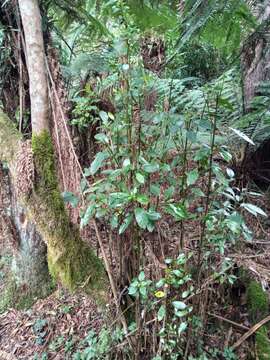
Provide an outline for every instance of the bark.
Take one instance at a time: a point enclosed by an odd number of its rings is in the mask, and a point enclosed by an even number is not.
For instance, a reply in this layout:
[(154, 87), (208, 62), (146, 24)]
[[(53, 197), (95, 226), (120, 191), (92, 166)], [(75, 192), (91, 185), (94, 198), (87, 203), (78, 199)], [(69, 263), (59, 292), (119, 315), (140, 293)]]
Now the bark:
[(0, 312), (4, 311), (7, 307), (14, 306), (21, 308), (25, 308), (31, 306), (36, 299), (47, 296), (52, 291), (52, 282), (49, 273), (46, 258), (46, 246), (36, 228), (34, 222), (29, 220), (29, 216), (27, 210), (17, 195), (14, 173), (17, 169), (14, 161), (16, 153), (16, 142), (20, 147), (20, 136), (13, 137), (16, 133), (15, 129), (11, 126), (11, 147), (9, 147), (9, 138), (3, 123), (4, 116), (0, 112), (0, 123), (3, 128), (0, 132), (0, 138), (5, 137), (6, 150), (4, 155), (3, 147), (0, 159), (9, 161), (11, 171), (4, 170), (0, 163), (0, 184), (1, 188), (0, 209), (0, 227), (1, 241), (5, 241), (4, 247), (11, 249), (13, 255), (10, 278), (0, 299)]
[(31, 115), (32, 131), (37, 134), (45, 129), (49, 130), (49, 114), (48, 110), (49, 106), (48, 97), (48, 92), (46, 72), (45, 55), (40, 12), (38, 2), (37, 0), (19, 0), (19, 5), (25, 39), (27, 65), (28, 69), (30, 90), (31, 106)]
[[(33, 229), (30, 223), (34, 223), (38, 232), (47, 245), (49, 271), (53, 278), (59, 281), (70, 290), (75, 290), (80, 286), (94, 297), (97, 301), (101, 303), (107, 300), (108, 288), (107, 276), (101, 262), (94, 254), (87, 244), (82, 241), (78, 229), (70, 223), (59, 189), (54, 163), (53, 147), (49, 133), (45, 131), (33, 137), (32, 142), (33, 153), (35, 161), (35, 181), (32, 189), (27, 188), (27, 193), (18, 196), (21, 205), (15, 208), (14, 212), (18, 228), (24, 234), (33, 234)], [(21, 136), (9, 119), (0, 112), (0, 160), (8, 162), (13, 184), (17, 184), (17, 178), (23, 176), (20, 166), (16, 163), (17, 155), (21, 146)], [(18, 262), (27, 257), (34, 258), (35, 251), (41, 253), (43, 248), (39, 237), (27, 237), (22, 248), (23, 252), (18, 255)], [(29, 240), (31, 244), (32, 253), (29, 253)], [(25, 269), (25, 274), (29, 274), (31, 269)], [(35, 267), (32, 262), (33, 277)], [(29, 228), (22, 229), (29, 223)]]
[(264, 81), (270, 81), (270, 39), (266, 28), (264, 30), (263, 22), (266, 22), (265, 27), (269, 26), (270, 16), (270, 6), (267, 1), (264, 5), (262, 12), (257, 8), (254, 9), (254, 14), (258, 19), (262, 26), (261, 31), (258, 31), (251, 36), (243, 47), (242, 54), (243, 80), (244, 102), (245, 110), (246, 112), (250, 111), (250, 105), (253, 98), (255, 96), (260, 84)]
[[(32, 147), (35, 172), (33, 182), (33, 189), (24, 194), (24, 201), (32, 221), (34, 221), (43, 239), (47, 244), (49, 273), (58, 281), (71, 290), (75, 290), (78, 286), (82, 286), (87, 290), (100, 302), (105, 301), (107, 294), (107, 277), (102, 264), (88, 245), (82, 241), (78, 228), (71, 223), (62, 198), (58, 181), (52, 137), (50, 133), (49, 101), (47, 87), (47, 73), (39, 7), (37, 0), (19, 0), (20, 9), (25, 38), (27, 63), (29, 76), (31, 103), (32, 137)], [(71, 177), (71, 173), (63, 175)], [(70, 161), (69, 157), (63, 161)], [(69, 151), (66, 156), (71, 156)]]

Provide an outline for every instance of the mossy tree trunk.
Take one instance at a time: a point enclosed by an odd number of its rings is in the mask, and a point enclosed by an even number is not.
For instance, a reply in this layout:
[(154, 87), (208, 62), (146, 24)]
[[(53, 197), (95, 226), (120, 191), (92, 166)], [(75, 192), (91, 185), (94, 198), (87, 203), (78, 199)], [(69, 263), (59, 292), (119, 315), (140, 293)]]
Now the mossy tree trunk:
[[(54, 151), (50, 131), (50, 119), (45, 56), (38, 0), (19, 0), (19, 4), (25, 40), (27, 65), (28, 69), (31, 104), (32, 143), (31, 148), (34, 171), (31, 179), (32, 185), (18, 195), (19, 206), (15, 206), (16, 218), (18, 229), (23, 231), (25, 242), (17, 261), (23, 267), (36, 251), (44, 255), (44, 245), (40, 242), (41, 238), (47, 245), (47, 259), (49, 271), (53, 278), (61, 283), (70, 290), (74, 290), (80, 286), (93, 295), (97, 301), (102, 302), (107, 299), (108, 289), (107, 276), (102, 263), (86, 243), (81, 240), (78, 228), (71, 224), (59, 189), (55, 165)], [(0, 159), (8, 162), (13, 183), (16, 184), (19, 177), (25, 175), (25, 171), (21, 172), (21, 164), (16, 163), (17, 154), (21, 146), (21, 137), (8, 118), (0, 113)], [(45, 263), (41, 260), (39, 264), (45, 267), (37, 269), (32, 262), (32, 268), (38, 271), (31, 274), (36, 274), (36, 281), (46, 267)], [(34, 224), (40, 236), (25, 237), (25, 234), (33, 233), (34, 229), (30, 227), (30, 223)], [(30, 274), (30, 268), (24, 269), (21, 273)], [(29, 252), (31, 244), (33, 251)], [(14, 269), (16, 275), (16, 265)]]
[(13, 145), (18, 144), (18, 151), (20, 142), (19, 137), (13, 138), (15, 131), (11, 126), (11, 138), (15, 141), (11, 143), (11, 147), (8, 146), (10, 138), (7, 133), (3, 122), (9, 120), (0, 113), (0, 143), (7, 146), (6, 151), (2, 150), (1, 159), (9, 162), (10, 170), (4, 169), (0, 162), (0, 182), (1, 190), (0, 213), (2, 225), (0, 237), (5, 236), (6, 243), (13, 252), (11, 271), (4, 293), (0, 296), (0, 312), (4, 311), (9, 307), (27, 308), (33, 304), (37, 298), (42, 298), (47, 296), (52, 290), (52, 280), (49, 274), (47, 262), (46, 249), (46, 244), (42, 241), (42, 237), (36, 228), (34, 222), (30, 220), (28, 211), (18, 193), (16, 186), (16, 178), (14, 175), (16, 171), (16, 166), (14, 161), (16, 152)]

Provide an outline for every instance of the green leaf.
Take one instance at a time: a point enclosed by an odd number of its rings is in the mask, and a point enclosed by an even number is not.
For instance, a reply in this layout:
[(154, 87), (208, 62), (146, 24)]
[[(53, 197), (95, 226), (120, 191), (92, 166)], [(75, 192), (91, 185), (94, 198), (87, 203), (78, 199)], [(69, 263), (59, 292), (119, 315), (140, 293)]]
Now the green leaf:
[(163, 278), (161, 279), (156, 283), (156, 287), (158, 288), (163, 287), (165, 283), (165, 279)]
[(166, 309), (164, 305), (161, 305), (158, 311), (157, 316), (158, 321), (159, 321), (163, 320), (166, 314)]
[(153, 194), (155, 196), (159, 196), (160, 194), (160, 186), (159, 186), (155, 184), (151, 184), (150, 186), (150, 190), (151, 194)]
[(226, 162), (230, 162), (232, 159), (232, 155), (227, 151), (221, 148), (220, 150), (220, 154), (222, 157)]
[(171, 186), (164, 191), (164, 195), (166, 200), (170, 199), (173, 195), (175, 191), (175, 187), (173, 186)]
[(199, 176), (198, 170), (196, 169), (195, 169), (191, 171), (187, 174), (187, 185), (189, 186), (195, 184)]
[(189, 293), (188, 289), (186, 292), (185, 290), (182, 294), (182, 298), (184, 298), (184, 300), (187, 296), (188, 298)]
[(105, 159), (106, 160), (108, 157), (108, 153), (106, 152), (98, 152), (96, 156), (94, 161), (91, 163), (90, 170), (90, 174), (93, 175), (97, 172), (102, 165)]
[(109, 143), (109, 139), (106, 134), (102, 133), (97, 134), (95, 135), (95, 139), (104, 144), (108, 144)]
[(111, 229), (116, 229), (118, 226), (118, 216), (114, 215), (113, 215), (110, 221), (110, 226), (113, 228)]
[(139, 291), (138, 290), (136, 287), (130, 286), (128, 290), (129, 295), (134, 295), (132, 296), (137, 295), (135, 294)]
[(144, 271), (142, 271), (139, 273), (138, 280), (140, 281), (144, 281), (145, 279), (145, 275)]
[(161, 219), (161, 214), (151, 209), (149, 210), (148, 211), (148, 218), (152, 221), (156, 221)]
[(119, 229), (119, 234), (123, 234), (125, 231), (129, 226), (131, 222), (133, 217), (132, 216), (130, 213), (124, 220)]
[(111, 193), (109, 196), (109, 204), (111, 208), (114, 208), (121, 207), (126, 204), (129, 200), (130, 195), (127, 193), (121, 192), (117, 192), (115, 193)]
[(64, 202), (69, 203), (70, 203), (73, 208), (75, 208), (78, 204), (79, 203), (79, 199), (71, 192), (63, 192), (62, 195)]
[(178, 335), (179, 335), (187, 329), (187, 323), (183, 322), (184, 323), (181, 323), (178, 329)]
[(129, 167), (131, 164), (130, 160), (131, 159), (127, 158), (123, 161), (123, 168)]
[(143, 175), (141, 173), (137, 172), (135, 175), (136, 179), (140, 184), (144, 184), (145, 183), (145, 179)]
[(109, 117), (107, 113), (103, 111), (100, 111), (99, 114), (100, 117), (105, 124), (107, 122)]
[(169, 204), (167, 209), (170, 214), (177, 220), (179, 220), (186, 219), (188, 216), (187, 210), (183, 204), (177, 204), (179, 205), (173, 204)]
[(256, 216), (259, 214), (260, 215), (267, 217), (267, 215), (262, 209), (255, 205), (247, 203), (242, 203), (241, 206), (242, 207), (244, 208), (252, 214)]
[(221, 98), (221, 97), (218, 99), (218, 103), (225, 108), (231, 111), (235, 110), (234, 109), (234, 108), (230, 102), (225, 98)]
[(194, 195), (200, 197), (205, 197), (205, 195), (201, 189), (199, 188), (192, 188), (192, 190), (191, 190)]
[(171, 272), (178, 277), (182, 277), (183, 274), (182, 271), (178, 270), (180, 269), (176, 269)]
[(136, 221), (140, 228), (145, 229), (147, 228), (148, 222), (148, 216), (146, 211), (142, 208), (137, 208), (134, 210)]
[(90, 219), (91, 218), (92, 218), (95, 212), (95, 205), (93, 204), (89, 206), (81, 219), (81, 227), (83, 227), (87, 225)]
[(179, 301), (173, 301), (172, 304), (173, 305), (175, 309), (179, 310), (183, 310), (186, 309), (187, 305), (183, 302)]
[(137, 196), (136, 197), (137, 202), (138, 202), (143, 205), (147, 205), (149, 203), (149, 199), (146, 195), (140, 194)]
[(157, 164), (147, 164), (143, 166), (143, 170), (147, 173), (154, 173), (158, 171), (159, 171), (159, 165)]
[(154, 230), (155, 226), (154, 222), (150, 221), (149, 221), (147, 225), (147, 229), (150, 233), (151, 232)]
[(179, 317), (183, 317), (187, 315), (189, 312), (189, 310), (187, 309), (183, 310), (177, 310), (175, 311), (175, 315)]
[(140, 294), (144, 297), (146, 297), (147, 293), (147, 291), (146, 287), (140, 287), (139, 290)]

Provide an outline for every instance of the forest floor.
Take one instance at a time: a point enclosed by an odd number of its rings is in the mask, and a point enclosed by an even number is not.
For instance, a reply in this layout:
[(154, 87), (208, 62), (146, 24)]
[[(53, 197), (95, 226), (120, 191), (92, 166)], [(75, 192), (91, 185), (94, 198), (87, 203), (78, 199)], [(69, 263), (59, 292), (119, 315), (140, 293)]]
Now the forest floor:
[[(99, 331), (106, 322), (103, 315), (91, 299), (83, 294), (69, 294), (59, 287), (52, 295), (45, 299), (37, 301), (31, 309), (25, 310), (11, 309), (0, 315), (0, 360), (49, 360), (53, 359), (64, 360), (71, 360), (76, 352), (84, 349), (87, 345), (87, 336), (91, 330)], [(246, 305), (245, 291), (236, 285), (230, 293), (226, 293), (226, 288), (213, 289), (208, 293), (208, 297), (212, 297), (210, 313), (209, 308), (205, 310), (208, 324), (207, 329), (203, 329), (203, 336), (205, 343), (205, 350), (213, 348), (223, 349), (236, 343), (252, 326), (249, 320)], [(270, 296), (270, 228), (269, 219), (263, 220), (247, 215), (246, 220), (249, 226), (254, 231), (254, 242), (245, 244), (227, 255), (233, 259), (237, 268), (243, 267), (260, 283)], [(2, 293), (11, 263), (11, 254), (0, 246), (0, 293)], [(247, 340), (242, 342), (237, 349), (237, 355), (239, 360), (249, 359), (252, 353), (256, 359), (254, 347), (254, 336), (250, 336)], [(270, 217), (270, 209), (269, 202), (266, 197), (258, 198), (257, 205), (264, 209)], [(178, 239), (177, 228), (175, 228), (173, 239)]]

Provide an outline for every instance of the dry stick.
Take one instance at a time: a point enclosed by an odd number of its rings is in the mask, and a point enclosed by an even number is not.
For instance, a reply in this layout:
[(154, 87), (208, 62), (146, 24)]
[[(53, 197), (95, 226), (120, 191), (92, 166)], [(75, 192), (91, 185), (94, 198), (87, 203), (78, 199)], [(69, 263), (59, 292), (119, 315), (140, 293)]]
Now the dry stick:
[[(93, 219), (93, 222), (96, 234), (98, 240), (102, 255), (105, 265), (106, 270), (109, 278), (110, 284), (113, 294), (113, 295), (117, 308), (119, 308), (118, 304), (118, 300), (116, 287), (114, 281), (110, 267), (109, 261), (108, 261), (102, 241), (98, 227), (95, 219)], [(128, 334), (128, 329), (125, 317), (121, 314), (120, 319), (122, 323), (124, 330), (125, 334)], [(132, 348), (132, 345), (130, 341), (128, 338), (129, 344)]]
[(220, 320), (228, 323), (235, 326), (236, 327), (237, 327), (244, 330), (249, 330), (249, 328), (244, 325), (240, 324), (228, 319), (223, 317), (219, 315), (218, 315), (208, 312), (208, 315), (212, 317), (216, 318)]
[(22, 71), (22, 58), (20, 55), (19, 60), (19, 132), (22, 132), (23, 120), (23, 88)]
[[(64, 191), (68, 190), (67, 189), (65, 178), (65, 176), (64, 171), (62, 158), (61, 153), (61, 148), (59, 139), (59, 135), (57, 127), (57, 123), (56, 118), (54, 106), (52, 106), (53, 119), (55, 128), (56, 137), (57, 145), (59, 153), (59, 159), (62, 176), (63, 185), (64, 187)], [(49, 94), (50, 100), (51, 98), (51, 102), (53, 105), (52, 98), (52, 94), (49, 86), (48, 85)]]
[(54, 94), (59, 107), (60, 112), (63, 122), (67, 137), (69, 141), (74, 157), (75, 160), (79, 169), (83, 176), (83, 171), (81, 166), (74, 148), (73, 144), (69, 131), (67, 127), (65, 116), (63, 112), (61, 103), (58, 95), (56, 90), (55, 83), (52, 77), (49, 67), (48, 63), (47, 58), (45, 58), (46, 66), (50, 81), (51, 82)]
[(256, 332), (259, 328), (265, 324), (270, 321), (270, 315), (268, 316), (255, 325), (246, 333), (230, 348), (233, 350), (234, 350), (238, 347), (248, 338)]

